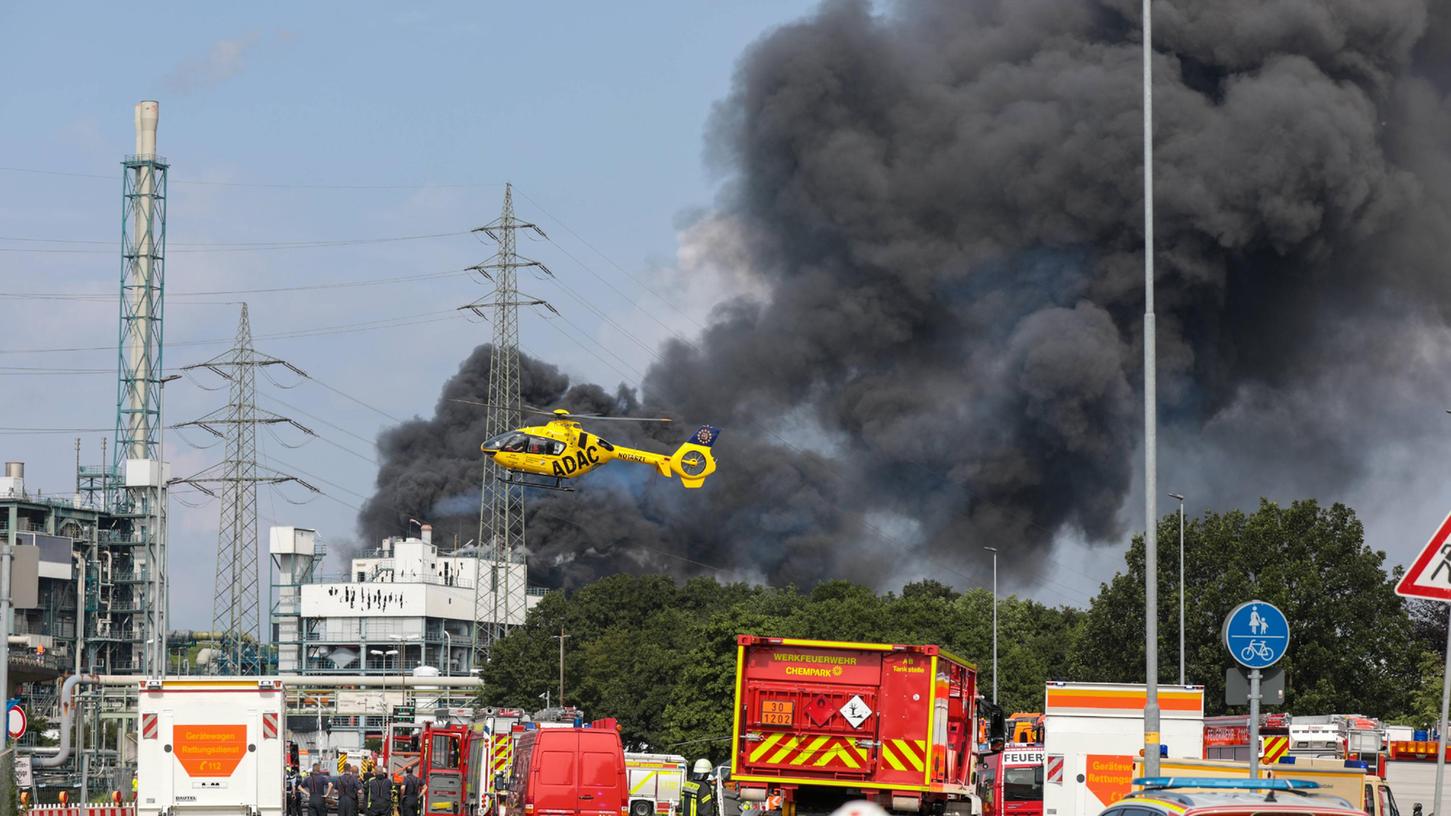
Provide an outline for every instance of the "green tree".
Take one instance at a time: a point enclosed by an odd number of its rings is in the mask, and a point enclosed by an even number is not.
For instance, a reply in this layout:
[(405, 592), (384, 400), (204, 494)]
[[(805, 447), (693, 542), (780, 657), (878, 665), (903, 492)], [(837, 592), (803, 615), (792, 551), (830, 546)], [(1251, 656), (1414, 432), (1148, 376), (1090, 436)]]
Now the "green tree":
[[(1385, 554), (1365, 546), (1363, 527), (1352, 511), (1339, 503), (1325, 508), (1308, 499), (1283, 507), (1264, 500), (1255, 512), (1206, 513), (1186, 527), (1186, 626), (1187, 682), (1205, 684), (1207, 713), (1223, 713), (1223, 677), (1231, 661), (1219, 640), (1222, 620), (1239, 602), (1257, 598), (1274, 603), (1288, 615), (1293, 637), (1283, 665), (1287, 679), (1287, 706), (1298, 711), (1356, 711), (1371, 715), (1392, 715), (1408, 708), (1412, 687), (1404, 678), (1415, 676), (1420, 654), (1404, 604), (1394, 593), (1395, 574), (1384, 570)], [(1144, 543), (1136, 537), (1126, 557), (1127, 570), (1103, 586), (1084, 617), (1068, 661), (1076, 680), (1139, 682), (1143, 675)], [(1178, 680), (1178, 520), (1166, 515), (1159, 525), (1159, 663), (1161, 683)]]

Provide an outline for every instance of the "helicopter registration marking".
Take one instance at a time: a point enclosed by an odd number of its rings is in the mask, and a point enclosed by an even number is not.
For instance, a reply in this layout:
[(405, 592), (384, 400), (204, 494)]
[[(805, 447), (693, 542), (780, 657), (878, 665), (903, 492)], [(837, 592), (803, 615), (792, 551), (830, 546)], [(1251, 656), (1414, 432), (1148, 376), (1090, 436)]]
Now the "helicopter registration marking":
[(582, 469), (587, 469), (600, 461), (597, 447), (591, 446), (578, 452), (573, 456), (566, 456), (553, 464), (553, 474), (558, 477), (566, 477)]

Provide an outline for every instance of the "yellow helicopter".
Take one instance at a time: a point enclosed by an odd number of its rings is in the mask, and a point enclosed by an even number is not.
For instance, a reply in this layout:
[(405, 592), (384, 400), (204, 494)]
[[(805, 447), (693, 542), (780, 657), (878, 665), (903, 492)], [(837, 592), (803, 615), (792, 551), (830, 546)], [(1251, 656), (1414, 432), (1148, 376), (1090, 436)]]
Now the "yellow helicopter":
[[(501, 467), (519, 476), (509, 480), (532, 487), (569, 491), (562, 481), (581, 476), (615, 459), (653, 466), (662, 477), (678, 476), (685, 488), (698, 488), (716, 469), (712, 448), (721, 431), (717, 427), (703, 425), (671, 455), (615, 445), (581, 427), (580, 422), (615, 421), (671, 422), (668, 418), (611, 417), (573, 414), (565, 409), (545, 410), (525, 407), (523, 411), (550, 417), (548, 423), (508, 431), (482, 443), (481, 451)], [(459, 402), (490, 407), (485, 403), (455, 400)], [(529, 480), (529, 476), (545, 477), (545, 481)]]

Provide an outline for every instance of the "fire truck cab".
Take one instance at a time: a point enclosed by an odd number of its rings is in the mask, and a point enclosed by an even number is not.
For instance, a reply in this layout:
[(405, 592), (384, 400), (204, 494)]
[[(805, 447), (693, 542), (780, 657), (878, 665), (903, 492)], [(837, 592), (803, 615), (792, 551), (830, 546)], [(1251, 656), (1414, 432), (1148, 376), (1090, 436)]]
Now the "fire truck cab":
[(458, 816), (487, 816), (497, 809), (495, 782), (498, 773), (507, 771), (512, 763), (514, 737), (525, 717), (521, 711), (491, 709), (478, 719), (446, 722), (396, 722), (388, 727), (382, 762), (390, 777), (399, 783), (410, 768), (426, 785), (423, 813)]
[(979, 779), (980, 790), (983, 801), (983, 816), (1043, 816), (1044, 754), (1042, 745), (1009, 745), (1003, 752), (986, 757)]

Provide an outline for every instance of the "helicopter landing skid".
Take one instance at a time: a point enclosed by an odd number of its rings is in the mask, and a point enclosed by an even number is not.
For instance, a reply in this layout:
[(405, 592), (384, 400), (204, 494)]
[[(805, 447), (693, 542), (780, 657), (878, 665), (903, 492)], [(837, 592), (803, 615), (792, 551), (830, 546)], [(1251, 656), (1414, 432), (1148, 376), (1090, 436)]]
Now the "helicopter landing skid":
[(506, 474), (497, 478), (503, 483), (531, 488), (549, 490), (560, 492), (576, 492), (573, 487), (564, 486), (562, 477), (543, 477), (542, 481), (533, 480), (524, 475), (518, 475), (512, 472), (506, 472)]

